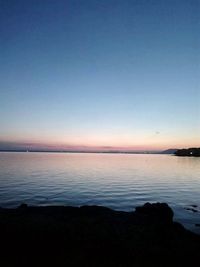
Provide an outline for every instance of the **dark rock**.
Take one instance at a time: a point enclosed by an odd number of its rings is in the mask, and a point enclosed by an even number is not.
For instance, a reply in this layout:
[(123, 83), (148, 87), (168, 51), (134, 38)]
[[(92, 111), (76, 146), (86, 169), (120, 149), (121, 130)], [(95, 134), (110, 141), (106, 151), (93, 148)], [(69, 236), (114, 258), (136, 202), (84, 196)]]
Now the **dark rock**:
[(25, 209), (29, 206), (25, 203), (22, 203), (19, 207), (19, 209)]
[(147, 203), (143, 205), (145, 206), (137, 207), (136, 208), (136, 214), (142, 214), (146, 216), (150, 219), (162, 223), (172, 223), (173, 219), (173, 212), (171, 208), (165, 203), (157, 203), (149, 204), (151, 203)]
[(103, 207), (95, 206), (71, 207), (58, 206), (38, 207), (31, 207), (24, 205), (16, 209), (0, 209), (0, 225), (1, 249), (0, 266), (59, 266), (108, 267), (141, 267), (146, 266), (150, 267), (189, 266), (196, 266), (196, 262), (199, 260), (200, 240), (200, 236), (188, 231), (178, 223), (172, 222), (173, 212), (167, 204), (163, 203), (146, 204), (141, 207), (137, 207), (135, 212), (127, 212), (117, 211)]
[(187, 210), (194, 212), (198, 212), (199, 211), (193, 208), (184, 208)]

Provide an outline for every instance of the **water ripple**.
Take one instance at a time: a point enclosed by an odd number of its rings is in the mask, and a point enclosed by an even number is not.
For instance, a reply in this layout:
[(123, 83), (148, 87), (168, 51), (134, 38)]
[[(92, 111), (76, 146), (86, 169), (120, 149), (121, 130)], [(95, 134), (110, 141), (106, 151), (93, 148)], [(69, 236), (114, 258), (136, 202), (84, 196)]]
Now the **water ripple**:
[(0, 206), (5, 207), (15, 207), (24, 202), (30, 205), (95, 205), (102, 205), (121, 210), (133, 210), (136, 206), (141, 205), (148, 201), (152, 202), (156, 201), (167, 202), (172, 206), (175, 212), (175, 218), (191, 229), (196, 231), (200, 230), (194, 227), (194, 223), (199, 223), (200, 219), (200, 212), (192, 213), (185, 209), (186, 206), (193, 204), (200, 206), (200, 159), (186, 158), (179, 158), (166, 155), (124, 155), (100, 154), (30, 153), (0, 153)]

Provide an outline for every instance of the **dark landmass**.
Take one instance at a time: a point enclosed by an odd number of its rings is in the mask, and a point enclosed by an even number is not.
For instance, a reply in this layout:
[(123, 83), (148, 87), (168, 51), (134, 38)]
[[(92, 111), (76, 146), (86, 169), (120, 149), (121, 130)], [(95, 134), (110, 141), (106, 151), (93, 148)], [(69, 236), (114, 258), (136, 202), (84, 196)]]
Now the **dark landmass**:
[(190, 148), (186, 149), (178, 149), (175, 153), (176, 156), (181, 156), (196, 157), (200, 157), (200, 148)]
[(150, 204), (146, 203), (144, 206), (136, 208), (135, 212), (129, 212), (115, 211), (105, 207), (95, 206), (71, 207), (59, 206), (37, 207), (28, 207), (25, 204), (16, 209), (0, 209), (0, 227), (1, 247), (0, 266), (6, 267), (23, 266), (70, 266), (105, 267), (148, 266), (156, 267), (157, 266), (167, 267), (174, 266), (198, 266), (200, 246), (200, 236), (187, 230), (181, 225), (173, 221), (173, 212), (167, 204), (163, 203)]
[(168, 149), (163, 151), (162, 150), (161, 154), (172, 154), (177, 153), (175, 152), (179, 149)]

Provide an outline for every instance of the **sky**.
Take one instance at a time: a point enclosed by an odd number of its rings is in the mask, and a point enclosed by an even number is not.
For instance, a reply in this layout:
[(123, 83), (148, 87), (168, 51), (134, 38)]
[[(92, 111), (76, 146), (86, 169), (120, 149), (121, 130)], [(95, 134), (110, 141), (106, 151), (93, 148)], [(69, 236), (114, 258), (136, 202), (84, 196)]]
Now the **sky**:
[(21, 147), (42, 148), (46, 147), (62, 149), (88, 149), (156, 150), (200, 146), (200, 89), (199, 60), (200, 48), (199, 44), (200, 0), (68, 0), (44, 0), (0, 0), (0, 149)]

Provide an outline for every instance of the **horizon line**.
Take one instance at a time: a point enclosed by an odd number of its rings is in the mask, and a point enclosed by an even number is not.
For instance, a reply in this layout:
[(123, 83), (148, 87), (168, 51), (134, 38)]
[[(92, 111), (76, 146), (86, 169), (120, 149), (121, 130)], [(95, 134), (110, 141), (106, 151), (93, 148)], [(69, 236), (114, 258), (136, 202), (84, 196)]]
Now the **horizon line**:
[(81, 153), (95, 153), (114, 154), (152, 154), (161, 153), (167, 151), (174, 150), (178, 150), (176, 149), (158, 150), (69, 150), (65, 149), (61, 150), (57, 149), (52, 150), (52, 149), (13, 149), (0, 149), (0, 152), (22, 152), (37, 153), (35, 152), (42, 153)]

